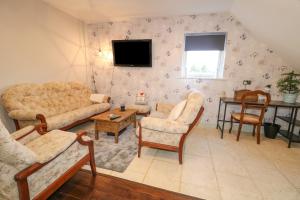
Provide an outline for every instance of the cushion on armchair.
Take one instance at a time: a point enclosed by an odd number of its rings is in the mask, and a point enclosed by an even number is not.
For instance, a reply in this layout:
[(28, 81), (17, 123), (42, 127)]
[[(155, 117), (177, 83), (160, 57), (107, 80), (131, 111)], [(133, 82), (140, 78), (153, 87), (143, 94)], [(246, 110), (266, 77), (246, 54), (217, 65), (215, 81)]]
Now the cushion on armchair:
[(39, 163), (44, 163), (52, 159), (64, 151), (76, 140), (77, 136), (76, 134), (59, 130), (53, 130), (45, 134), (34, 140), (26, 144), (26, 148), (27, 147), (31, 150), (37, 155), (37, 159)]
[(141, 121), (141, 126), (144, 128), (158, 131), (170, 133), (177, 133), (181, 134), (186, 132), (187, 131), (189, 127), (186, 125), (182, 123), (166, 119), (157, 118), (149, 117), (143, 117)]
[(178, 119), (178, 118), (182, 113), (186, 105), (187, 100), (184, 100), (182, 101), (175, 106), (171, 111), (168, 117), (169, 120), (173, 120), (173, 121)]
[(184, 124), (188, 125), (192, 124), (201, 108), (204, 102), (203, 99), (202, 95), (198, 92), (194, 91), (188, 95), (187, 102), (185, 108), (180, 116), (176, 121)]
[(20, 143), (16, 141), (11, 137), (9, 133), (0, 120), (0, 162), (3, 162), (13, 166), (18, 169), (21, 170), (34, 163), (37, 161), (37, 157), (35, 153)]

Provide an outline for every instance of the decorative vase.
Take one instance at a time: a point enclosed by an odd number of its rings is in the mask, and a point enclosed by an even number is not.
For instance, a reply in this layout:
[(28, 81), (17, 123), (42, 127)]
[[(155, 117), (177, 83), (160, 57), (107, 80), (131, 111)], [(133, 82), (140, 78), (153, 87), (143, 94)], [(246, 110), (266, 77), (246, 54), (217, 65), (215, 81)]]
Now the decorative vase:
[(283, 101), (287, 103), (295, 103), (297, 99), (298, 95), (298, 93), (293, 94), (287, 93), (283, 93)]

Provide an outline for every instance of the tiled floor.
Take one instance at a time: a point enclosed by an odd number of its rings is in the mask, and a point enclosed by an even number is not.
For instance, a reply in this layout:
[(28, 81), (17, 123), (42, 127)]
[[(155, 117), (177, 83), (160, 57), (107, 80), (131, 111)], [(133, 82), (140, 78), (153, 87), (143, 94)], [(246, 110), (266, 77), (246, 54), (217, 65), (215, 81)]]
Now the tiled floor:
[(99, 172), (170, 190), (190, 195), (213, 200), (217, 199), (230, 200), (257, 199), (300, 200), (300, 146), (298, 145), (290, 149), (287, 148), (287, 143), (281, 139), (271, 140), (263, 137), (260, 145), (257, 145), (255, 139), (248, 133), (242, 133), (240, 141), (236, 142), (236, 133), (234, 130), (232, 134), (225, 133), (224, 140), (220, 139), (219, 132), (213, 128), (195, 128), (185, 143), (184, 160), (182, 165), (178, 164), (177, 153), (145, 148), (142, 149), (142, 154), (141, 158), (135, 158), (124, 173), (119, 173), (107, 170), (99, 169)]

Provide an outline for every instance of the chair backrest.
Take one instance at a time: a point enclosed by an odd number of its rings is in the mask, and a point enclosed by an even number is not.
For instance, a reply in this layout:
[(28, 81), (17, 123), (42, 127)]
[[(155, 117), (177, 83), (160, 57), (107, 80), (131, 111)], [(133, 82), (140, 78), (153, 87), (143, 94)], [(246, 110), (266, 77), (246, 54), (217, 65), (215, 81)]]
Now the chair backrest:
[[(241, 114), (241, 122), (247, 109), (253, 109), (258, 110), (260, 111), (259, 116), (259, 122), (261, 123), (264, 117), (264, 114), (270, 102), (271, 98), (269, 93), (264, 92), (260, 90), (256, 90), (254, 91), (246, 92), (246, 93), (242, 95), (241, 101), (242, 105)], [(263, 96), (263, 100), (259, 100), (259, 96)], [(252, 100), (255, 99), (257, 100)]]
[(202, 106), (203, 106), (204, 101), (202, 96), (200, 93), (200, 92), (194, 90), (189, 94), (187, 98), (187, 102), (185, 107), (182, 113), (178, 118), (176, 121), (189, 125), (193, 123)]

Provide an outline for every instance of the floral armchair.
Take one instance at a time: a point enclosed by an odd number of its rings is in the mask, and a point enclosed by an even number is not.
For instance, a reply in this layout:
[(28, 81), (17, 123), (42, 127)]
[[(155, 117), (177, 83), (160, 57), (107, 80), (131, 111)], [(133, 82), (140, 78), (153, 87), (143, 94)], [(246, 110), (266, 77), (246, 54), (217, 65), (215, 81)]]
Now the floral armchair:
[[(139, 158), (141, 154), (141, 148), (144, 146), (178, 152), (179, 158), (179, 163), (182, 164), (182, 154), (184, 142), (187, 136), (193, 128), (198, 122), (204, 110), (203, 105), (203, 99), (200, 93), (196, 91), (194, 91), (189, 94), (184, 102), (182, 102), (175, 106), (170, 104), (158, 103), (156, 107), (156, 112), (151, 113), (150, 117), (145, 117), (139, 122), (139, 126), (137, 130), (137, 135), (139, 139), (138, 156)], [(169, 118), (173, 111), (177, 112), (175, 107), (183, 107), (175, 119)]]
[(43, 125), (33, 126), (29, 126), (10, 134), (0, 120), (0, 199), (6, 199), (10, 200), (15, 199), (27, 200), (32, 199), (46, 199), (65, 182), (70, 178), (85, 164), (89, 161), (92, 169), (92, 175), (96, 175), (95, 163), (93, 149), (93, 142), (83, 132), (76, 134), (59, 130), (54, 130), (47, 133), (43, 132)]

